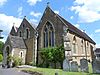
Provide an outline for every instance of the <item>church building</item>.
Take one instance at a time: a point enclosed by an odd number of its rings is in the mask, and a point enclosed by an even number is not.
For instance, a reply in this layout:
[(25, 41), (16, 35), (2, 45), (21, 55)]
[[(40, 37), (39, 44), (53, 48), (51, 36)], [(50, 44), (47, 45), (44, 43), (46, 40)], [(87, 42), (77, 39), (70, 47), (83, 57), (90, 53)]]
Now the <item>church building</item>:
[(49, 6), (47, 6), (39, 23), (37, 27), (35, 28), (26, 18), (26, 16), (23, 20), (19, 28), (15, 28), (17, 27), (13, 26), (11, 32), (9, 34), (4, 46), (3, 55), (4, 53), (4, 64), (8, 64), (11, 62), (7, 62), (7, 57), (10, 53), (13, 56), (17, 56), (21, 58), (22, 58), (24, 64), (30, 64), (28, 63), (33, 62), (35, 65), (40, 64), (41, 64), (41, 55), (40, 57), (41, 48), (49, 47), (53, 47), (58, 46), (64, 44), (65, 53), (65, 57), (69, 56), (71, 57), (70, 59), (74, 61), (80, 62), (80, 59), (85, 58), (88, 60), (92, 61), (93, 57), (94, 57), (93, 50), (95, 49), (95, 45), (96, 43), (84, 32), (74, 26), (59, 15), (55, 13), (54, 12)]

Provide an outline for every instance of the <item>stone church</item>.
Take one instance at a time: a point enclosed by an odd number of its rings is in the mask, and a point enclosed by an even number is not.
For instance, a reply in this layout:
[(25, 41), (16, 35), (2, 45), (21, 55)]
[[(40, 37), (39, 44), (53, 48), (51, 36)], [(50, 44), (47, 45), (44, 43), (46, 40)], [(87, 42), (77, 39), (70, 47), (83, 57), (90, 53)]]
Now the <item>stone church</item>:
[(49, 6), (47, 6), (39, 23), (37, 27), (35, 28), (26, 18), (26, 16), (23, 20), (19, 28), (18, 28), (14, 26), (12, 28), (5, 43), (3, 52), (4, 56), (4, 61), (3, 61), (6, 66), (8, 64), (12, 62), (7, 62), (7, 57), (10, 53), (13, 56), (17, 56), (21, 58), (22, 58), (24, 64), (29, 64), (27, 63), (33, 62), (35, 65), (40, 64), (41, 64), (41, 55), (40, 57), (41, 48), (50, 47), (58, 46), (64, 44), (65, 52), (65, 57), (69, 56), (71, 57), (70, 59), (79, 63), (81, 58), (85, 58), (91, 61), (92, 60), (94, 56), (93, 51), (95, 49), (95, 45), (96, 43), (84, 32), (83, 32), (74, 26), (59, 15), (55, 13), (54, 12)]

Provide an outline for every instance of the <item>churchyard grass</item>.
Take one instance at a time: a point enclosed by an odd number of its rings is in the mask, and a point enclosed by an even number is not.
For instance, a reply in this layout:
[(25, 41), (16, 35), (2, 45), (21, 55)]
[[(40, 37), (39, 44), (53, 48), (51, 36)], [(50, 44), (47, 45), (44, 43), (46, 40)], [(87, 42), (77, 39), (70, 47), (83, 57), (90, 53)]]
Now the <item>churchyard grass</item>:
[[(92, 74), (92, 70), (90, 68), (89, 71), (91, 73), (78, 72), (66, 72), (60, 69), (56, 69), (44, 68), (28, 68), (24, 69), (20, 69), (23, 70), (31, 71), (36, 72), (34, 71), (42, 73), (44, 75), (55, 75), (56, 71), (58, 74), (59, 75), (100, 75), (100, 74)], [(91, 67), (90, 64), (89, 67)]]

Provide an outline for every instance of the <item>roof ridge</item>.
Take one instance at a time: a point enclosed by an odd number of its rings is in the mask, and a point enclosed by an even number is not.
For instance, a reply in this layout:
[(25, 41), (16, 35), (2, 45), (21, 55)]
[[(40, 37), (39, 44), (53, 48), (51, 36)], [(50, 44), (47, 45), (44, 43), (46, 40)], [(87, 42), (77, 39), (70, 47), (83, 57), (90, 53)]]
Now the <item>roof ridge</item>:
[[(91, 42), (92, 43), (96, 44), (87, 34), (83, 32), (79, 29), (67, 21), (62, 17), (59, 15), (58, 14), (58, 18), (61, 18), (64, 23), (68, 26), (68, 29), (72, 31), (78, 35)], [(79, 34), (80, 32), (80, 36)], [(66, 24), (67, 23), (69, 24)]]

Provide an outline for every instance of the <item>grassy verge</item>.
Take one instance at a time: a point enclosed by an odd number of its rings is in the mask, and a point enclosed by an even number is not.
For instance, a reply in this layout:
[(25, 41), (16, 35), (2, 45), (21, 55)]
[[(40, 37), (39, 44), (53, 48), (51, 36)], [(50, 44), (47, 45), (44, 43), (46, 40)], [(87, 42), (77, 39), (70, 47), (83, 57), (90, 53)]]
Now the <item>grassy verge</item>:
[(43, 68), (29, 68), (25, 69), (20, 69), (22, 70), (31, 71), (36, 72), (34, 71), (42, 73), (44, 75), (55, 75), (56, 71), (58, 74), (59, 75), (100, 75), (100, 74), (94, 74), (90, 73), (78, 72), (66, 72), (60, 69), (55, 69)]

